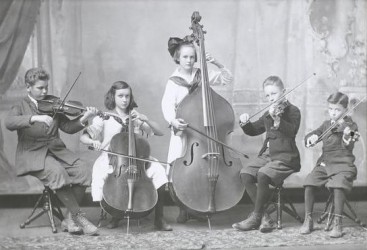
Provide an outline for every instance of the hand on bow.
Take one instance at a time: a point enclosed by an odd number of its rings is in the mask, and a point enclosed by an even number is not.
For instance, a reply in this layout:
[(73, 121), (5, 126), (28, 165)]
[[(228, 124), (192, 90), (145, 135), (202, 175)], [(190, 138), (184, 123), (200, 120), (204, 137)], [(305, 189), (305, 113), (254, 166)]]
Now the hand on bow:
[(318, 135), (314, 134), (310, 136), (306, 139), (306, 146), (307, 148), (312, 146), (315, 145), (315, 144), (319, 138)]

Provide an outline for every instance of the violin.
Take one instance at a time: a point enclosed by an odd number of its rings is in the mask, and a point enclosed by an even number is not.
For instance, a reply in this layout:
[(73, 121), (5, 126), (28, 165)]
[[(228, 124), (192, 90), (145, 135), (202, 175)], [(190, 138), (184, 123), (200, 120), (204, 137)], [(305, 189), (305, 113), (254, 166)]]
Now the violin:
[[(81, 102), (77, 101), (67, 101), (63, 103), (63, 101), (58, 97), (51, 95), (46, 95), (44, 99), (36, 101), (38, 102), (38, 110), (42, 113), (46, 115), (49, 115), (54, 117), (56, 114), (64, 114), (70, 116), (78, 116), (82, 114), (86, 109)], [(112, 116), (117, 117), (115, 118), (120, 119), (120, 117), (116, 114), (108, 112), (97, 111), (97, 115), (102, 118), (102, 119), (107, 120)]]
[[(280, 102), (275, 105), (274, 108), (273, 115), (278, 117), (282, 116), (283, 112), (284, 114), (285, 107), (286, 109), (289, 105), (289, 102), (286, 100), (284, 100)], [(270, 112), (268, 115), (269, 116), (271, 116)]]

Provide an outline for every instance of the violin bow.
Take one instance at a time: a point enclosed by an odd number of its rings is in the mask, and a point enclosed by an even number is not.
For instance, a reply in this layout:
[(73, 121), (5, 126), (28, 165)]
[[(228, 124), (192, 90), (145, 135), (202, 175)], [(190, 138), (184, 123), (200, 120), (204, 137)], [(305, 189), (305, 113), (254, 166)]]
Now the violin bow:
[(352, 107), (347, 109), (342, 116), (341, 116), (330, 126), (320, 135), (318, 139), (314, 144), (313, 144), (309, 146), (313, 146), (322, 141), (326, 134), (330, 131), (336, 126), (339, 124), (339, 121), (343, 120), (346, 116), (350, 114), (351, 110), (352, 111), (366, 99), (366, 96), (365, 96), (360, 100)]
[(187, 127), (198, 133), (203, 136), (223, 146), (231, 150), (236, 153), (241, 155), (248, 159), (249, 158), (248, 155), (245, 154), (235, 149), (220, 141), (207, 135), (199, 130), (195, 128), (188, 124)]
[[(290, 94), (291, 93), (296, 89), (298, 88), (306, 82), (312, 77), (316, 75), (316, 73), (313, 73), (299, 84), (293, 88), (291, 89), (287, 92), (281, 95), (274, 103), (275, 103), (279, 101)], [(271, 103), (260, 110), (254, 114), (249, 117), (248, 120), (243, 124), (246, 124), (250, 122), (250, 119), (262, 112), (266, 109), (270, 107), (273, 103)]]
[(70, 93), (72, 89), (75, 85), (79, 78), (81, 74), (81, 73), (80, 71), (77, 77), (70, 88), (69, 89), (66, 94), (59, 106), (56, 110), (56, 111), (53, 116), (52, 118), (54, 118), (57, 112), (61, 110), (61, 109), (65, 103), (66, 99)]
[(94, 146), (89, 146), (88, 149), (96, 151), (102, 151), (112, 155), (124, 157), (131, 159), (137, 160), (145, 162), (155, 162), (171, 166), (172, 165), (171, 163), (155, 160), (146, 159), (133, 156), (131, 156), (124, 154), (114, 152), (107, 150), (102, 149), (98, 150), (93, 147)]

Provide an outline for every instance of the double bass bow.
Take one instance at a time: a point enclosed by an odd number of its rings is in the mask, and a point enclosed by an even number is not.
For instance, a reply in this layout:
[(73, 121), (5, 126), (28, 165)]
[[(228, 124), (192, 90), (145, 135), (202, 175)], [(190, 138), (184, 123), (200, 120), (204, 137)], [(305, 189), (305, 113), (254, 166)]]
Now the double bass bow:
[(171, 193), (174, 200), (181, 206), (193, 213), (206, 216), (208, 219), (209, 228), (211, 228), (210, 222), (210, 218), (213, 214), (229, 209), (238, 203), (242, 197), (245, 190), (244, 186), (241, 182), (239, 173), (242, 167), (239, 158), (235, 158), (228, 152), (228, 148), (224, 146), (222, 142), (226, 141), (228, 134), (233, 131), (235, 118), (233, 109), (229, 103), (212, 89), (209, 85), (208, 71), (206, 61), (204, 39), (204, 32), (199, 22), (201, 18), (198, 12), (194, 12), (191, 19), (193, 33), (191, 37), (198, 46), (198, 54), (200, 57), (201, 79), (201, 85), (183, 99), (178, 106), (176, 112), (176, 117), (182, 118), (185, 122), (189, 124), (188, 129), (183, 131), (187, 139), (187, 147), (184, 156), (175, 160), (171, 169), (172, 178)]

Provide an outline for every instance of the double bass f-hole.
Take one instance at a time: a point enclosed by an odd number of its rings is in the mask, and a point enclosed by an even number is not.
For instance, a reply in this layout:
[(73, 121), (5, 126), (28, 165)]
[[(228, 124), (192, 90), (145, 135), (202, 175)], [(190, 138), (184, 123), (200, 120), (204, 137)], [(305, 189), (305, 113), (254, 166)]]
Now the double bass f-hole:
[(198, 147), (199, 145), (199, 143), (198, 142), (194, 142), (191, 146), (190, 157), (190, 161), (188, 164), (187, 160), (184, 160), (183, 163), (185, 166), (190, 166), (192, 163), (194, 159), (194, 146)]

